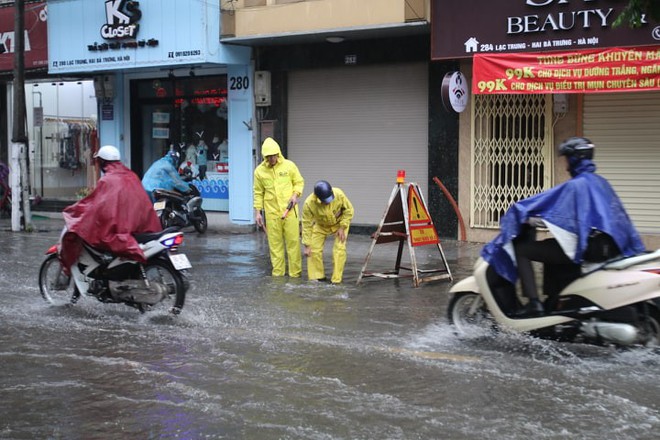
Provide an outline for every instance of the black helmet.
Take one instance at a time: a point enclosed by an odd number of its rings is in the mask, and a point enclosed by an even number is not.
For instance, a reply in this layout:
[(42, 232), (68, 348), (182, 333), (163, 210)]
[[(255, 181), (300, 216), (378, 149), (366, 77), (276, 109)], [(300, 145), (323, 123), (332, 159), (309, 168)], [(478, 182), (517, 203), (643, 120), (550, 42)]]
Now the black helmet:
[(317, 197), (322, 203), (328, 204), (333, 201), (334, 195), (332, 189), (332, 187), (327, 181), (321, 180), (316, 182), (314, 186), (314, 193)]
[(574, 157), (578, 159), (591, 159), (593, 158), (595, 146), (589, 139), (582, 137), (571, 137), (562, 143), (559, 148), (559, 152), (560, 156)]

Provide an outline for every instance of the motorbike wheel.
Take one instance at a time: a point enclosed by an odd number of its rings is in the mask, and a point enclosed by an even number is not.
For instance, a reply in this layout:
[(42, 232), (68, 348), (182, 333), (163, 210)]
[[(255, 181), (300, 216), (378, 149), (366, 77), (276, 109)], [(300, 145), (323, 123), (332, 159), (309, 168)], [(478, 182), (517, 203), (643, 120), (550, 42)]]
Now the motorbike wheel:
[(174, 226), (174, 222), (170, 216), (172, 209), (168, 206), (162, 210), (160, 214), (160, 222), (163, 229), (167, 229), (169, 227)]
[(76, 287), (70, 287), (70, 277), (64, 275), (61, 264), (56, 254), (50, 254), (43, 262), (39, 271), (39, 284), (40, 292), (44, 300), (49, 303), (55, 305), (62, 305), (76, 302), (81, 294)]
[(151, 282), (157, 282), (166, 286), (168, 292), (167, 297), (157, 304), (153, 305), (141, 305), (139, 308), (141, 312), (152, 311), (157, 311), (168, 312), (176, 315), (180, 313), (184, 305), (186, 290), (184, 280), (181, 274), (176, 270), (172, 266), (168, 261), (159, 259), (147, 262), (144, 266), (147, 279)]
[(454, 326), (456, 330), (456, 334), (463, 336), (477, 334), (481, 335), (494, 333), (497, 329), (496, 325), (483, 300), (480, 295), (472, 292), (461, 292), (455, 294), (451, 299), (448, 308), (448, 319), (450, 324)]
[(642, 337), (645, 346), (650, 347), (660, 347), (660, 309), (653, 307), (649, 311), (648, 317), (645, 317), (642, 332)]
[(203, 209), (197, 208), (194, 212), (194, 218), (192, 221), (193, 226), (198, 233), (202, 234), (206, 232), (208, 226), (207, 215)]

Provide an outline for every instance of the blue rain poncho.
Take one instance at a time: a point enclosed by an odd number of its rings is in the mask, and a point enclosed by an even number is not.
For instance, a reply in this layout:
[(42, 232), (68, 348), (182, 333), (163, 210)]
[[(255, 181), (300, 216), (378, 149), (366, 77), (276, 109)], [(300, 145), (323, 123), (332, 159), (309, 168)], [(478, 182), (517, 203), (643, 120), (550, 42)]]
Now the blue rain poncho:
[(501, 276), (514, 283), (518, 276), (515, 255), (512, 242), (519, 234), (523, 225), (532, 217), (540, 218), (552, 234), (568, 257), (577, 264), (582, 263), (589, 236), (595, 229), (610, 235), (618, 246), (623, 256), (631, 256), (644, 252), (645, 248), (622, 203), (607, 180), (594, 173), (597, 166), (589, 159), (580, 159), (570, 158), (572, 179), (546, 191), (513, 204), (500, 221), (500, 234), (482, 249), (481, 255)]
[(190, 189), (189, 184), (184, 181), (178, 173), (175, 165), (176, 157), (168, 154), (152, 164), (145, 174), (142, 180), (142, 184), (146, 191), (151, 195), (154, 189), (160, 189), (171, 190), (175, 189), (186, 194)]

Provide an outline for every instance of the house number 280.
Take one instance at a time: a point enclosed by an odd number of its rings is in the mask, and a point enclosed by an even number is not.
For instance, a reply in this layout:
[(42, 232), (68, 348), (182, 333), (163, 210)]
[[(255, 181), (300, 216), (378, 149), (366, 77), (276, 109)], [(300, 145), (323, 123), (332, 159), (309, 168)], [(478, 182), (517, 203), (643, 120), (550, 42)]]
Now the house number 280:
[(239, 76), (237, 77), (231, 77), (229, 78), (230, 82), (230, 90), (241, 90), (248, 89), (250, 85), (250, 81), (248, 77), (246, 76)]

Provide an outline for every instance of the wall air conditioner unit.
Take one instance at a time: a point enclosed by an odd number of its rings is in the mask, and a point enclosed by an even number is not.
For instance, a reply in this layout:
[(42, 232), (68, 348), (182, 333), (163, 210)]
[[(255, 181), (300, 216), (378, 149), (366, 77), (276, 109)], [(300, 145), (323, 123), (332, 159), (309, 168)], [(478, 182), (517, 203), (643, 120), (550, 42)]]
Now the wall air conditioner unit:
[(255, 105), (259, 107), (270, 106), (271, 104), (271, 75), (269, 71), (255, 71)]

